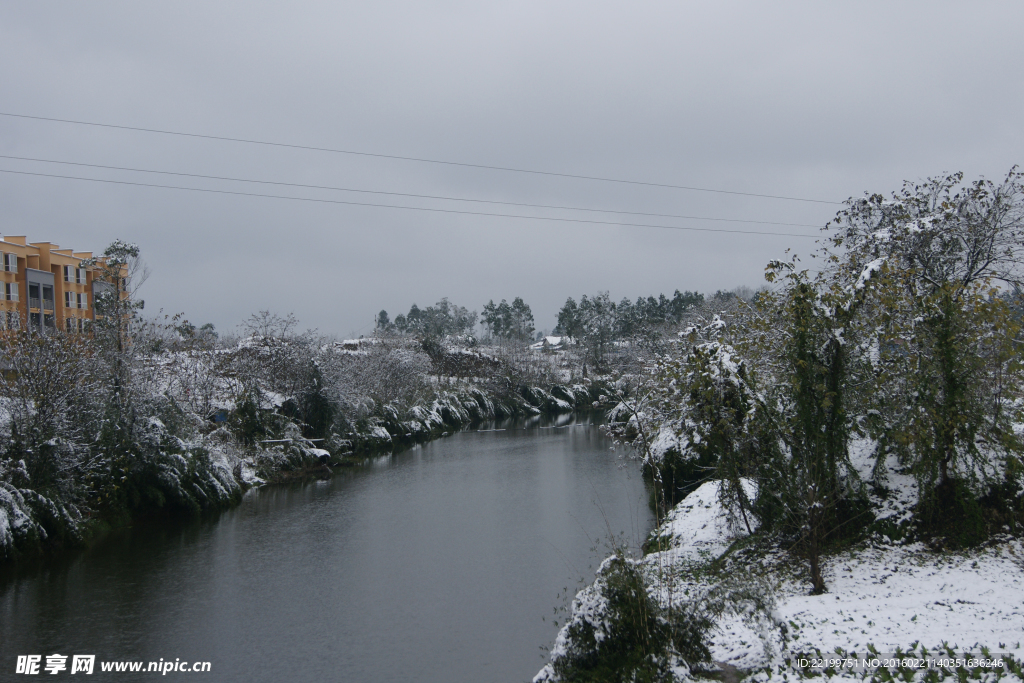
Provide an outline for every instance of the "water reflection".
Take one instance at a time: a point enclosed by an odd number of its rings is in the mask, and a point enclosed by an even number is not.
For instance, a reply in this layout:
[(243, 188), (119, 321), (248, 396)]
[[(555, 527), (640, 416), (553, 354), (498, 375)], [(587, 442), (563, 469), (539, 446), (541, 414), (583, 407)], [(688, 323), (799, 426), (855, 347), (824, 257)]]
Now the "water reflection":
[(644, 489), (634, 466), (623, 467), (596, 427), (565, 416), (554, 421), (541, 419), (487, 426), (491, 431), (467, 431), (338, 473), (329, 481), (251, 491), (241, 506), (214, 519), (185, 527), (139, 529), (112, 538), (73, 559), (0, 583), (0, 671), (12, 673), (17, 654), (97, 654), (97, 660), (200, 660), (213, 662), (209, 681), (337, 680), (344, 681), (527, 681), (544, 662), (539, 646), (551, 644), (556, 631), (551, 621), (557, 593), (584, 577), (587, 581), (608, 550), (600, 545), (611, 533), (637, 544), (652, 526)]

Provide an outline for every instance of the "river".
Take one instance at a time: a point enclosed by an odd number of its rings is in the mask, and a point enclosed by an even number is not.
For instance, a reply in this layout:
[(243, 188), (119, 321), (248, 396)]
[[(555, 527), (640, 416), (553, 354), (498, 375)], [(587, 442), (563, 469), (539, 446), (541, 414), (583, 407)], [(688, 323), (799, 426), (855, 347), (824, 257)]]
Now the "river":
[(96, 654), (95, 680), (156, 680), (160, 674), (101, 674), (99, 661), (210, 661), (210, 674), (170, 672), (167, 677), (210, 681), (527, 682), (545, 662), (557, 630), (553, 622), (561, 591), (575, 592), (608, 553), (608, 537), (617, 535), (634, 548), (654, 525), (636, 463), (624, 465), (595, 425), (563, 417), (559, 422), (538, 419), (508, 424), (503, 431), (467, 431), (337, 472), (331, 480), (250, 490), (240, 506), (207, 521), (166, 527), (144, 526), (111, 536), (87, 550), (49, 566), (0, 579), (0, 680), (12, 679), (17, 655), (78, 654)]

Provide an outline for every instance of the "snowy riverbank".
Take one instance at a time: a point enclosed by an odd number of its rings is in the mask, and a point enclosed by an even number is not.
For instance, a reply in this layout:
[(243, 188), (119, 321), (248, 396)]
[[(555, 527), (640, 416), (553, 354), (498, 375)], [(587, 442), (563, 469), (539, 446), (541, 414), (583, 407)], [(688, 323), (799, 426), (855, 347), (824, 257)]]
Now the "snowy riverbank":
[[(1010, 655), (1018, 662), (1024, 657), (1024, 543), (1008, 535), (976, 550), (935, 552), (920, 542), (901, 545), (876, 538), (828, 557), (824, 569), (828, 593), (810, 596), (805, 567), (786, 552), (762, 546), (718, 504), (718, 482), (707, 482), (684, 499), (655, 532), (660, 549), (634, 562), (645, 578), (648, 594), (664, 608), (710, 600), (716, 585), (730, 581), (760, 593), (771, 613), (757, 615), (748, 603), (723, 612), (707, 636), (712, 661), (758, 679), (806, 674), (793, 668), (800, 655), (891, 653), (912, 650), (942, 653), (947, 646), (960, 655), (965, 652)], [(608, 632), (610, 621), (600, 573), (596, 583), (577, 594), (570, 621), (560, 633), (551, 654), (554, 663), (573, 650), (572, 627), (587, 621), (599, 634)], [(676, 681), (703, 677), (680, 661), (672, 670)], [(550, 663), (534, 679), (536, 683), (560, 680)], [(1013, 673), (1003, 680), (1021, 680)]]
[[(139, 482), (125, 495), (120, 511), (109, 515), (108, 493), (97, 491), (92, 498), (69, 501), (38, 493), (23, 464), (0, 462), (0, 563), (28, 555), (83, 545), (106, 527), (130, 523), (135, 516), (158, 514), (187, 517), (233, 506), (249, 488), (300, 477), (329, 476), (328, 466), (348, 464), (374, 454), (388, 452), (439, 437), (478, 422), (523, 415), (558, 414), (592, 407), (598, 387), (554, 385), (546, 388), (526, 387), (498, 396), (476, 387), (435, 392), (430, 401), (400, 412), (389, 404), (351, 425), (352, 432), (323, 440), (304, 439), (301, 428), (273, 405), (261, 419), (276, 426), (267, 439), (248, 443), (232, 427), (238, 407), (225, 400), (224, 413), (229, 419), (218, 425), (166, 398), (133, 435), (133, 454), (124, 467), (131, 468)], [(54, 459), (61, 458), (68, 445), (55, 440), (52, 446)]]

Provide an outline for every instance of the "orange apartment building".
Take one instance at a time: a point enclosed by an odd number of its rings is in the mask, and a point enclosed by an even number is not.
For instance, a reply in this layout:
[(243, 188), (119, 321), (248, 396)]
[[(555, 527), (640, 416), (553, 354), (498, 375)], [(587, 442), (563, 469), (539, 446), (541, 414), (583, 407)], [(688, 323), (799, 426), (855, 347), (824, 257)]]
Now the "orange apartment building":
[(96, 268), (82, 268), (81, 261), (92, 258), (92, 252), (76, 252), (48, 242), (26, 243), (25, 236), (7, 236), (0, 239), (0, 329), (28, 329), (42, 331), (59, 329), (69, 332), (84, 332), (95, 317), (95, 294), (110, 290), (114, 286), (102, 279), (102, 273)]

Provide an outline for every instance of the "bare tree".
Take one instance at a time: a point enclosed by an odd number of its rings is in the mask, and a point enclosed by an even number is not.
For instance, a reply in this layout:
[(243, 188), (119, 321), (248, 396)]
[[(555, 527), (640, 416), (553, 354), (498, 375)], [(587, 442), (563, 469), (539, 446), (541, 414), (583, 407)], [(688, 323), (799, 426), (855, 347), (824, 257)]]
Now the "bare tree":
[(261, 310), (243, 321), (242, 326), (249, 336), (256, 336), (266, 338), (276, 338), (283, 339), (288, 338), (297, 327), (299, 321), (292, 313), (282, 316), (267, 310)]
[(9, 415), (4, 425), (8, 442), (6, 456), (23, 460), (32, 486), (38, 490), (53, 490), (62, 494), (70, 494), (74, 477), (83, 475), (82, 466), (88, 458), (87, 448), (75, 448), (90, 441), (102, 411), (95, 363), (83, 338), (56, 332), (43, 335), (25, 330), (7, 334), (0, 343), (0, 354), (5, 370), (0, 376), (0, 391)]

